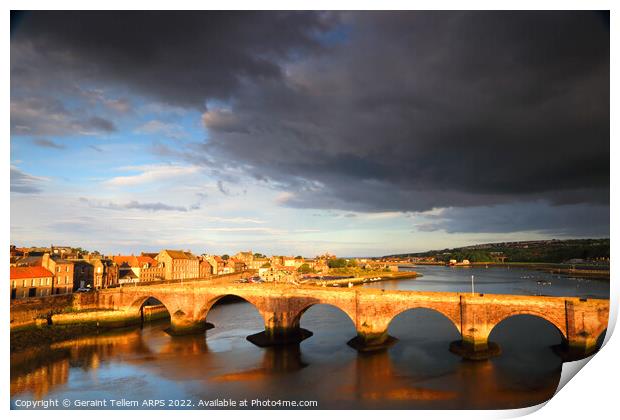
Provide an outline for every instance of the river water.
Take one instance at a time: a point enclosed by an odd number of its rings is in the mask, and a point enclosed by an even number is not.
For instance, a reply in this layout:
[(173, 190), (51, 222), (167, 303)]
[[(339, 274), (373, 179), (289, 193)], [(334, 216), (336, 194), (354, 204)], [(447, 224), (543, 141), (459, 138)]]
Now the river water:
[[(244, 338), (263, 329), (262, 319), (251, 303), (235, 302), (215, 306), (206, 319), (216, 325), (205, 336), (171, 337), (165, 333), (166, 321), (150, 323), (141, 328), (118, 331), (56, 344), (50, 348), (15, 354), (11, 358), (11, 407), (16, 408), (26, 400), (67, 399), (74, 408), (76, 401), (124, 399), (128, 401), (161, 400), (168, 406), (192, 404), (192, 408), (202, 408), (200, 401), (233, 400), (238, 404), (247, 399), (248, 408), (269, 408), (253, 405), (253, 401), (316, 401), (316, 407), (322, 409), (475, 409), (527, 407), (546, 401), (555, 391), (561, 374), (561, 360), (550, 347), (561, 342), (560, 333), (547, 321), (526, 315), (509, 318), (493, 329), (490, 339), (500, 345), (503, 351), (500, 356), (484, 362), (466, 362), (448, 351), (449, 343), (460, 338), (458, 332), (449, 320), (436, 312), (420, 309), (404, 312), (391, 323), (389, 333), (400, 340), (389, 350), (373, 354), (360, 354), (345, 343), (355, 335), (354, 324), (340, 309), (325, 305), (312, 306), (302, 317), (301, 325), (315, 334), (297, 346), (282, 348), (258, 348)], [(609, 298), (609, 280), (582, 279), (517, 268), (457, 268), (425, 266), (412, 269), (424, 275), (417, 279), (380, 282), (363, 286), (387, 289), (470, 292), (472, 274), (476, 292), (489, 293), (566, 296)]]

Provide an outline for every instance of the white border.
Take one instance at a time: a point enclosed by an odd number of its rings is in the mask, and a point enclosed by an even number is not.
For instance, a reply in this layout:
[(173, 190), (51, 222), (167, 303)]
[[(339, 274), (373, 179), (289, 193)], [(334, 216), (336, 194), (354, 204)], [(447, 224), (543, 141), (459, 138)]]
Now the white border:
[[(353, 412), (329, 411), (297, 411), (293, 413), (284, 411), (215, 412), (211, 411), (171, 412), (155, 411), (143, 412), (77, 411), (9, 411), (9, 380), (5, 377), (1, 387), (1, 400), (8, 414), (17, 418), (41, 417), (50, 418), (81, 418), (86, 415), (93, 418), (122, 417), (133, 417), (145, 415), (155, 419), (173, 416), (196, 418), (244, 415), (272, 419), (306, 418), (329, 415), (344, 416), (353, 415), (359, 418), (374, 418), (378, 415), (388, 415), (394, 418), (405, 418), (418, 417), (443, 419), (458, 416), (462, 418), (499, 418), (520, 416), (536, 411), (533, 417), (540, 419), (565, 418), (607, 418), (616, 411), (617, 390), (615, 386), (619, 372), (617, 356), (620, 352), (619, 338), (608, 336), (606, 345), (587, 365), (583, 370), (546, 404), (527, 409), (502, 411), (390, 411), (384, 414), (368, 410), (361, 410)], [(58, 0), (54, 2), (34, 0), (4, 2), (8, 5), (5, 15), (5, 41), (2, 45), (4, 57), (10, 57), (9, 10), (60, 9), (230, 9), (295, 9), (376, 10), (385, 9), (408, 10), (450, 9), (497, 10), (611, 10), (611, 74), (618, 70), (618, 32), (614, 30), (618, 21), (615, 17), (618, 2), (595, 0), (591, 1), (565, 0), (532, 0), (510, 1), (471, 0), (466, 2), (454, 0), (439, 1), (401, 1), (385, 0), (380, 2), (368, 0), (348, 1), (321, 0), (289, 2), (268, 0), (257, 2), (230, 0), (223, 2), (207, 2), (183, 0), (169, 1), (154, 0), (146, 2), (113, 0), (84, 2), (73, 0)], [(1, 143), (3, 164), (9, 166), (10, 146), (10, 117), (9, 102), (10, 76), (9, 67), (6, 63), (2, 68), (4, 75), (4, 131), (7, 139)], [(10, 243), (9, 171), (7, 167), (2, 171), (4, 198), (2, 209), (2, 232), (5, 251)], [(618, 148), (615, 141), (611, 141), (611, 212), (618, 214), (618, 198), (614, 188), (618, 180), (618, 173), (616, 169)], [(615, 325), (619, 295), (617, 283), (611, 280), (612, 312), (610, 316), (610, 333)], [(8, 364), (9, 358), (8, 331), (5, 330), (5, 344), (1, 346), (5, 376), (9, 374)], [(612, 77), (611, 84), (611, 114), (613, 117), (618, 94), (618, 85)], [(2, 308), (3, 325), (9, 324), (8, 295)], [(611, 139), (617, 140), (616, 120), (611, 118)], [(614, 263), (618, 257), (617, 247), (612, 240), (611, 259)], [(612, 217), (610, 229), (611, 236), (617, 237), (617, 224)], [(8, 265), (0, 265), (4, 279), (8, 279)]]

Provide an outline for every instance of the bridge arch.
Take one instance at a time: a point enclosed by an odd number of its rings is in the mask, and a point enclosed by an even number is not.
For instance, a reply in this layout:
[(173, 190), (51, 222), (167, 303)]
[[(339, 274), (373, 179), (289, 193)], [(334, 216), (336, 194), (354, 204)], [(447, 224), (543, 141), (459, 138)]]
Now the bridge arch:
[(171, 316), (173, 315), (173, 307), (166, 299), (162, 298), (156, 294), (147, 294), (141, 295), (133, 299), (131, 304), (129, 307), (130, 311), (139, 313), (146, 302), (150, 299), (154, 299), (160, 302), (166, 309)]
[(461, 327), (460, 320), (456, 320), (449, 314), (438, 308), (430, 306), (422, 305), (415, 305), (413, 306), (405, 307), (393, 313), (388, 323), (387, 328), (389, 328), (394, 320), (404, 313), (419, 310), (425, 310), (440, 314), (444, 318), (450, 321), (450, 322), (455, 328), (460, 335), (461, 331)]
[(237, 298), (246, 302), (252, 305), (260, 315), (264, 318), (265, 312), (260, 303), (250, 297), (240, 295), (238, 294), (231, 293), (227, 294), (223, 294), (208, 298), (206, 302), (199, 308), (195, 315), (195, 319), (200, 320), (204, 320), (206, 323), (206, 319), (209, 313), (215, 305), (223, 299), (232, 297)]
[(500, 324), (504, 321), (510, 318), (517, 316), (523, 315), (527, 315), (542, 319), (555, 327), (555, 329), (559, 332), (561, 336), (563, 341), (566, 342), (568, 338), (567, 337), (566, 326), (556, 320), (552, 317), (545, 313), (529, 309), (519, 309), (501, 315), (496, 322), (489, 326), (488, 335), (490, 336), (494, 329)]
[(311, 308), (318, 305), (323, 305), (331, 307), (336, 309), (345, 314), (355, 329), (356, 323), (356, 319), (355, 314), (352, 314), (347, 310), (334, 303), (320, 300), (319, 300), (304, 304), (294, 317), (293, 325), (298, 326), (300, 325), (301, 319), (306, 312)]
[(294, 319), (293, 324), (295, 326), (300, 326), (301, 320), (304, 314), (310, 309), (316, 306), (320, 305), (333, 308), (344, 314), (351, 323), (352, 327), (355, 329), (356, 325), (355, 316), (352, 316), (348, 311), (333, 303), (329, 302), (316, 301), (305, 305), (297, 314)]

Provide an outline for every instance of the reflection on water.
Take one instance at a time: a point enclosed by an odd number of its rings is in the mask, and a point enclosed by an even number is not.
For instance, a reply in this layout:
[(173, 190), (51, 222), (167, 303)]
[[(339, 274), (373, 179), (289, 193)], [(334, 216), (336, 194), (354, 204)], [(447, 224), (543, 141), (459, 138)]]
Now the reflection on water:
[[(20, 399), (66, 398), (75, 399), (113, 398), (150, 399), (252, 399), (317, 400), (320, 408), (365, 408), (388, 409), (438, 408), (447, 409), (470, 408), (515, 408), (537, 404), (552, 397), (560, 377), (561, 361), (550, 348), (561, 341), (561, 335), (546, 321), (526, 315), (507, 319), (498, 325), (490, 335), (503, 348), (503, 355), (485, 362), (465, 362), (448, 351), (448, 344), (460, 336), (449, 319), (434, 311), (418, 309), (402, 313), (390, 324), (389, 333), (400, 341), (388, 351), (371, 354), (359, 354), (344, 343), (356, 334), (352, 321), (339, 309), (325, 305), (314, 306), (305, 313), (301, 321), (301, 326), (314, 332), (314, 336), (295, 346), (262, 349), (246, 341), (245, 337), (262, 329), (262, 319), (253, 306), (244, 302), (216, 306), (207, 319), (217, 326), (202, 336), (170, 337), (163, 330), (168, 326), (165, 321), (146, 325), (143, 329), (126, 330), (58, 343), (47, 349), (16, 354), (11, 357), (11, 400)], [(477, 274), (479, 291), (504, 293), (536, 290), (531, 283), (535, 278), (546, 274), (524, 270), (511, 270), (512, 278), (502, 269), (489, 269), (486, 282), (482, 272)], [(374, 287), (433, 289), (466, 287), (467, 281), (460, 277), (465, 272), (430, 266), (423, 279), (373, 284)], [(603, 297), (608, 296), (608, 283), (578, 283), (573, 279), (564, 284), (553, 280), (547, 294), (575, 294), (575, 290)], [(447, 273), (443, 284), (436, 286), (442, 270)]]

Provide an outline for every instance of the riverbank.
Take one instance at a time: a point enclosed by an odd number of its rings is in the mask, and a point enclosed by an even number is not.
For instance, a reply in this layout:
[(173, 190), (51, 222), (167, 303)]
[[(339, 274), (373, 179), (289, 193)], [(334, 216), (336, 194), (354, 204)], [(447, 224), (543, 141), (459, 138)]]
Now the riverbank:
[(164, 305), (150, 305), (143, 307), (141, 315), (137, 317), (124, 311), (104, 309), (96, 310), (92, 309), (67, 311), (62, 313), (54, 314), (45, 319), (41, 318), (37, 319), (34, 325), (29, 325), (11, 329), (10, 336), (10, 346), (11, 352), (17, 352), (37, 346), (48, 346), (52, 344), (93, 334), (97, 335), (102, 333), (125, 328), (134, 327), (142, 322), (149, 322), (169, 318), (169, 314)]
[(305, 285), (338, 287), (348, 287), (350, 283), (353, 286), (369, 283), (390, 280), (413, 279), (421, 276), (419, 273), (412, 271), (406, 272), (382, 272), (378, 274), (327, 280), (318, 279), (308, 280), (300, 284)]
[[(593, 264), (580, 264), (548, 263), (514, 262), (472, 262), (469, 264), (461, 264), (450, 266), (451, 268), (488, 267), (523, 268), (531, 269), (535, 270), (548, 272), (554, 274), (561, 274), (587, 278), (601, 278), (599, 279), (609, 278), (610, 274), (609, 267), (594, 268)], [(413, 264), (398, 264), (402, 268), (414, 268), (417, 266), (448, 266), (444, 262), (424, 262)]]
[(100, 326), (88, 324), (82, 325), (46, 325), (38, 327), (23, 328), (10, 332), (10, 349), (11, 353), (18, 352), (43, 347), (49, 347), (55, 343), (66, 341), (89, 335), (97, 335), (101, 333), (111, 331), (115, 327)]

